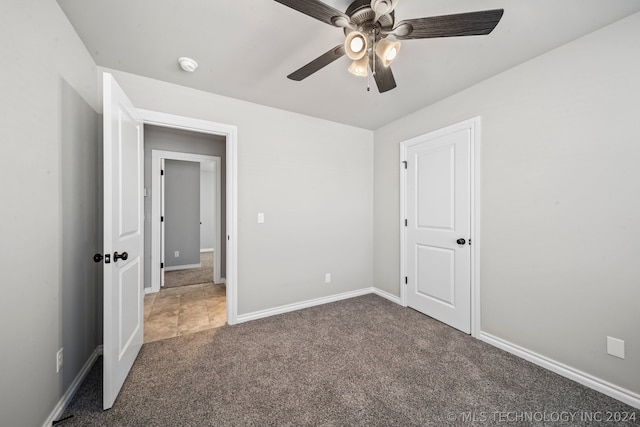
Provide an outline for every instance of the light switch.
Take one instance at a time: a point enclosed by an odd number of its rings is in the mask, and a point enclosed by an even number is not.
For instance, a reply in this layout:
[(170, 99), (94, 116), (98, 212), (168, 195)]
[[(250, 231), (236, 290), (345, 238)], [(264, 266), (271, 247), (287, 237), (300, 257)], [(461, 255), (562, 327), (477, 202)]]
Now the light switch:
[(265, 219), (264, 218), (264, 213), (258, 213), (258, 223), (264, 223)]

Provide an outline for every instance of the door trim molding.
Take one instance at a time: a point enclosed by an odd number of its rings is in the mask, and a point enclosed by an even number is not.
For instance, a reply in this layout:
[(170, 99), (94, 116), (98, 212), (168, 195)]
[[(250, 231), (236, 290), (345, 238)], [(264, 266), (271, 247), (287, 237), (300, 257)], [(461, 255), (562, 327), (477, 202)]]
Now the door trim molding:
[(227, 322), (230, 326), (236, 323), (237, 315), (237, 258), (238, 254), (237, 241), (238, 232), (237, 215), (237, 201), (238, 197), (237, 174), (237, 130), (236, 126), (198, 119), (142, 109), (138, 109), (140, 116), (145, 124), (224, 136), (226, 137), (226, 249), (226, 273), (225, 277), (227, 297)]
[[(151, 293), (161, 291), (161, 274), (159, 265), (162, 261), (160, 250), (161, 230), (161, 223), (159, 219), (162, 214), (161, 202), (165, 195), (161, 193), (160, 173), (162, 160), (178, 160), (198, 162), (215, 162), (215, 184), (216, 188), (215, 211), (216, 232), (214, 256), (214, 265), (221, 266), (221, 244), (222, 240), (220, 227), (221, 209), (221, 157), (217, 156), (159, 150), (153, 149), (152, 153), (151, 170), (152, 168), (151, 191), (151, 256), (150, 260), (151, 282)], [(200, 268), (200, 263), (186, 266), (178, 266), (172, 269)], [(214, 269), (215, 275), (215, 283), (220, 283), (221, 279), (219, 269)], [(173, 270), (169, 267), (165, 267), (165, 272)]]
[(480, 182), (481, 122), (481, 117), (477, 116), (458, 123), (436, 130), (421, 135), (401, 142), (399, 147), (400, 151), (400, 216), (399, 220), (400, 234), (400, 276), (399, 280), (400, 292), (400, 304), (407, 308), (407, 286), (404, 279), (407, 275), (406, 260), (406, 229), (405, 225), (406, 211), (406, 170), (403, 162), (407, 162), (407, 151), (409, 147), (425, 141), (465, 129), (470, 132), (471, 147), (470, 154), (470, 176), (471, 180), (470, 195), (470, 237), (472, 242), (471, 247), (471, 336), (476, 337), (480, 335), (481, 316), (480, 297), (480, 256), (481, 252), (480, 219)]

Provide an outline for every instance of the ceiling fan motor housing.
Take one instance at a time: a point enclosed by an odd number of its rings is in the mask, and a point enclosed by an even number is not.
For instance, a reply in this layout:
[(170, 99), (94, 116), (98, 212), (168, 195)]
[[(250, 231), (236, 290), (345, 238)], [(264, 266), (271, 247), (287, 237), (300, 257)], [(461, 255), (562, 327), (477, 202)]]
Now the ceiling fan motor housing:
[[(354, 0), (344, 13), (350, 17), (352, 23), (364, 32), (369, 33), (373, 30), (378, 35), (381, 29), (392, 29), (394, 22), (394, 11), (381, 15), (375, 23), (374, 21), (376, 14), (371, 5), (371, 0)], [(348, 35), (353, 29), (344, 27), (345, 35)], [(381, 36), (386, 37), (386, 35)]]

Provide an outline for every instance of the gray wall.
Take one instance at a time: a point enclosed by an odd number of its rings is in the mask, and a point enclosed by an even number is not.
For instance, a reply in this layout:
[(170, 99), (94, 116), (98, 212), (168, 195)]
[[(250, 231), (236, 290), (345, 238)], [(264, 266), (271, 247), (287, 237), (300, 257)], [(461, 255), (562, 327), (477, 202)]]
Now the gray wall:
[[(156, 126), (144, 125), (145, 186), (149, 196), (145, 198), (145, 280), (145, 286), (150, 287), (151, 276), (150, 271), (151, 243), (151, 211), (152, 201), (151, 162), (152, 150), (158, 150), (217, 156), (221, 158), (221, 174), (222, 178), (221, 187), (221, 235), (226, 237), (226, 205), (225, 201), (226, 195), (226, 154), (226, 138), (218, 136)], [(226, 265), (226, 247), (224, 238), (221, 238), (221, 277), (225, 277)], [(115, 71), (116, 80), (121, 84), (122, 78), (118, 78)], [(140, 108), (144, 108), (138, 104), (133, 104)]]
[[(375, 140), (375, 286), (399, 296), (399, 142), (477, 115), (482, 115), (481, 220), (481, 274), (482, 330), (495, 336), (636, 393), (640, 393), (640, 309), (640, 270), (636, 267), (640, 251), (640, 167), (640, 127), (636, 126), (640, 113), (640, 50), (637, 45), (640, 35), (639, 13), (530, 61), (376, 131)], [(626, 340), (626, 360), (606, 355), (606, 335)]]
[[(0, 267), (2, 271), (2, 299), (4, 303), (0, 312), (0, 370), (0, 426), (38, 426), (43, 424), (63, 395), (70, 383), (97, 345), (95, 312), (99, 270), (90, 258), (101, 249), (97, 239), (99, 191), (97, 89), (95, 64), (55, 1), (2, 0), (0, 7), (0, 135), (2, 151), (0, 158), (0, 201)], [(64, 369), (56, 374), (55, 353), (64, 345)]]
[[(200, 263), (200, 163), (187, 161), (173, 160), (165, 160), (165, 189), (165, 267), (192, 265)], [(179, 257), (175, 257), (175, 251), (179, 251)]]
[(96, 172), (101, 145), (98, 138), (99, 116), (64, 80), (61, 86), (62, 109), (61, 122), (61, 134), (62, 247), (62, 309), (62, 342), (64, 349), (63, 389), (68, 388), (98, 344), (97, 337), (102, 334), (97, 330), (96, 315), (96, 304), (102, 301), (101, 288), (102, 280), (102, 264), (95, 264), (91, 258), (95, 252), (101, 253), (101, 222), (102, 212), (98, 210), (102, 193), (102, 180)]
[[(208, 93), (115, 70), (106, 70), (111, 72), (137, 107), (238, 126), (238, 314), (244, 314), (278, 306), (370, 287), (373, 283), (373, 132)], [(257, 212), (265, 212), (265, 224), (257, 224)], [(332, 284), (324, 284), (325, 273), (332, 273)]]
[[(215, 234), (216, 230), (215, 223), (215, 191), (214, 182), (215, 184), (214, 170), (209, 169), (206, 163), (202, 163), (200, 177), (200, 219), (201, 223), (200, 232), (200, 249), (210, 249), (215, 247)], [(225, 239), (221, 236), (220, 241), (222, 246), (225, 242)]]

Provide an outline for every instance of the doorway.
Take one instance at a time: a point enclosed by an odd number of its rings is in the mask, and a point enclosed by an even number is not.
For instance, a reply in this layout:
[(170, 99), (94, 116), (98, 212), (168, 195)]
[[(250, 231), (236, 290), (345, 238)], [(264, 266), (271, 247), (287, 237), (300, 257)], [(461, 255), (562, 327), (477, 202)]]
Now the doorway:
[[(226, 288), (221, 275), (221, 213), (225, 204), (222, 188), (222, 160), (225, 156), (224, 149), (224, 140), (206, 135), (145, 127), (145, 152), (151, 156), (151, 181), (144, 184), (150, 188), (152, 234), (148, 243), (151, 247), (151, 291), (145, 295), (145, 343), (165, 339), (222, 326), (226, 323)], [(158, 146), (197, 151), (205, 151), (221, 154), (216, 156), (153, 149)]]
[[(220, 194), (224, 191), (225, 204), (224, 209), (220, 209), (219, 220), (223, 227), (218, 234), (220, 247), (224, 247), (225, 256), (221, 256), (219, 264), (224, 270), (224, 280), (219, 280), (226, 284), (226, 323), (232, 325), (236, 323), (237, 311), (237, 292), (236, 288), (237, 266), (237, 246), (234, 239), (237, 234), (237, 131), (236, 127), (207, 121), (152, 111), (139, 109), (139, 113), (146, 126), (188, 131), (195, 133), (220, 136), (224, 138), (225, 152), (225, 159), (220, 161), (218, 169), (220, 178), (217, 185), (221, 188)], [(147, 292), (160, 288), (160, 276), (158, 267), (157, 279), (152, 279)], [(160, 237), (159, 228), (159, 221), (157, 226), (151, 221), (153, 214), (149, 212), (151, 227), (151, 234)], [(149, 262), (160, 266), (160, 252), (158, 247), (157, 253)], [(153, 174), (152, 179), (159, 181), (159, 174)], [(151, 244), (152, 251), (156, 250), (156, 245)], [(148, 165), (149, 170), (154, 165)]]
[[(224, 268), (223, 261), (226, 257), (222, 245), (224, 231), (226, 227), (221, 226), (224, 221), (223, 211), (226, 206), (226, 198), (223, 194), (222, 157), (198, 154), (151, 149), (151, 195), (150, 230), (151, 234), (149, 244), (151, 250), (150, 265), (150, 293), (158, 292), (164, 286), (165, 272), (201, 268), (201, 257), (196, 254), (213, 252), (213, 265), (211, 281), (215, 283), (226, 283), (226, 279), (223, 275)], [(191, 194), (199, 199), (191, 202), (199, 205), (197, 213), (194, 209), (191, 224), (177, 225), (179, 235), (191, 233), (192, 237), (185, 239), (174, 238), (166, 241), (166, 228), (170, 225), (174, 210), (183, 215), (186, 207), (177, 205), (171, 206), (167, 205), (165, 192), (167, 179), (171, 179), (169, 167), (171, 161), (192, 163), (183, 165), (188, 169), (192, 166), (198, 165), (195, 177), (198, 181), (191, 183), (201, 187), (209, 187), (208, 193), (201, 191)], [(175, 178), (176, 193), (180, 192), (185, 180), (189, 179), (183, 171), (181, 176)], [(180, 250), (190, 245), (191, 254), (181, 255)], [(212, 203), (211, 209), (200, 209), (203, 200), (205, 204)], [(207, 175), (213, 182), (208, 183)], [(211, 196), (205, 200), (202, 196)], [(199, 244), (204, 240), (205, 246)], [(175, 202), (186, 202), (180, 199)], [(176, 165), (177, 172), (180, 165)], [(208, 232), (204, 236), (201, 232)]]
[(402, 273), (401, 300), (403, 304), (473, 336), (479, 333), (480, 323), (479, 260), (480, 237), (478, 228), (479, 222), (479, 184), (480, 118), (477, 117), (406, 141), (401, 144), (402, 175), (401, 184), (401, 256)]

